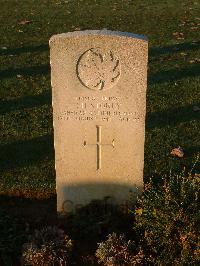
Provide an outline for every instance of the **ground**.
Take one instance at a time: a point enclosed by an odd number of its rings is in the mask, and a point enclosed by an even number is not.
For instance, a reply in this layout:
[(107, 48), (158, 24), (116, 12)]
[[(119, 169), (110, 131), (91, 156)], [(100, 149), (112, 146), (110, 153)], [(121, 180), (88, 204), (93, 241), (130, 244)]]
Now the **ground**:
[[(71, 0), (65, 1), (29, 0), (25, 1), (3, 0), (1, 4), (1, 13), (0, 20), (1, 28), (0, 51), (1, 65), (0, 76), (1, 80), (0, 93), (0, 192), (1, 208), (14, 216), (26, 217), (30, 220), (44, 219), (48, 223), (46, 215), (50, 208), (55, 215), (56, 198), (55, 193), (55, 182), (52, 109), (51, 104), (51, 91), (48, 41), (53, 34), (77, 30), (106, 28), (111, 30), (126, 31), (146, 35), (149, 40), (149, 54), (146, 131), (144, 176), (158, 178), (160, 173), (165, 173), (171, 170), (184, 169), (190, 169), (195, 161), (200, 147), (200, 112), (195, 110), (195, 106), (200, 107), (199, 71), (200, 53), (199, 31), (200, 19), (199, 15), (200, 3), (194, 0), (169, 0), (165, 1), (151, 0), (146, 1), (134, 0)], [(179, 145), (184, 149), (185, 155), (182, 159), (170, 157), (170, 151)], [(194, 171), (199, 171), (198, 165)], [(35, 211), (29, 212), (32, 207)]]

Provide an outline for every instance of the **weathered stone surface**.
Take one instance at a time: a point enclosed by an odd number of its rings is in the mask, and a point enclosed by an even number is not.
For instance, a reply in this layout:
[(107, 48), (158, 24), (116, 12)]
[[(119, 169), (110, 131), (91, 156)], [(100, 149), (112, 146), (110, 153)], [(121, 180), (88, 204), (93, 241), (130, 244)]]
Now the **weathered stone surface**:
[(111, 197), (114, 202), (121, 203), (128, 200), (131, 193), (135, 193), (143, 187), (144, 142), (145, 122), (147, 70), (147, 60), (148, 42), (144, 37), (128, 33), (116, 32), (104, 30), (100, 31), (89, 31), (77, 32), (55, 35), (50, 40), (51, 71), (53, 94), (53, 113), (57, 194), (57, 206), (58, 212), (70, 212), (83, 205), (89, 204), (91, 200)]

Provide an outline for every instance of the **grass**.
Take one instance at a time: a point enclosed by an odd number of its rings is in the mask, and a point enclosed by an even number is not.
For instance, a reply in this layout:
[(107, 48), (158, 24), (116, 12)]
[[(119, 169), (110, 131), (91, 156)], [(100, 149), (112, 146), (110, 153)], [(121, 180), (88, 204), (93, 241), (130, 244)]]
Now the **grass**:
[[(21, 1), (13, 0), (1, 0), (0, 29), (0, 136), (0, 213), (4, 245), (0, 247), (0, 264), (3, 265), (2, 260), (11, 259), (7, 248), (12, 249), (11, 253), (16, 260), (15, 254), (20, 254), (26, 227), (31, 231), (42, 226), (57, 223), (55, 181), (55, 163), (54, 158), (50, 74), (48, 40), (54, 34), (77, 30), (106, 28), (112, 30), (127, 31), (145, 35), (149, 38), (149, 62), (147, 103), (145, 158), (145, 166), (144, 173), (145, 177), (154, 176), (154, 181), (171, 169), (185, 168), (189, 171), (200, 149), (200, 112), (193, 112), (193, 106), (200, 106), (200, 68), (198, 64), (200, 59), (200, 51), (199, 30), (200, 20), (199, 16), (200, 4), (197, 0), (143, 0), (70, 0), (66, 1), (58, 0), (26, 0)], [(87, 253), (87, 241), (80, 242), (80, 233), (86, 224), (86, 229), (97, 231), (99, 224), (95, 219), (88, 221), (78, 216), (75, 227), (78, 231), (73, 234), (77, 236), (80, 253)], [(171, 149), (178, 146), (184, 147), (185, 155), (182, 159), (169, 157)], [(90, 236), (90, 249), (94, 249), (95, 245)], [(193, 171), (200, 172), (200, 168), (197, 163)]]
[[(149, 38), (149, 61), (145, 155), (145, 168), (144, 172), (146, 177), (168, 171), (172, 168), (177, 169), (191, 166), (200, 148), (200, 139), (199, 135), (200, 127), (200, 113), (192, 111), (194, 105), (200, 106), (199, 71), (200, 48), (198, 39), (200, 20), (199, 16), (200, 2), (190, 0), (170, 0), (166, 1), (150, 0), (141, 1), (121, 0), (87, 0), (49, 1), (29, 0), (25, 1), (3, 0), (1, 4), (1, 15), (0, 20), (1, 28), (0, 51), (1, 65), (0, 76), (1, 80), (0, 93), (0, 193), (6, 195), (45, 198), (55, 193), (55, 180), (51, 96), (49, 54), (48, 39), (54, 34), (76, 30), (108, 28), (112, 30), (127, 31), (145, 35)], [(187, 154), (183, 159), (171, 158), (169, 154), (172, 148), (182, 146)], [(196, 171), (200, 171), (197, 166)]]

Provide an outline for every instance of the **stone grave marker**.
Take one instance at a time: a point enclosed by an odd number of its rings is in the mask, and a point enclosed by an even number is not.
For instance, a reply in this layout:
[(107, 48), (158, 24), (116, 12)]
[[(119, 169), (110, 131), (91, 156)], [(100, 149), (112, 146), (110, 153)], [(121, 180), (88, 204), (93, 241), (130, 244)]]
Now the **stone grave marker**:
[(122, 204), (128, 201), (130, 196), (142, 190), (143, 184), (144, 146), (146, 101), (147, 65), (148, 43), (144, 36), (121, 32), (116, 32), (105, 30), (96, 30), (94, 31), (86, 31), (72, 32), (55, 35), (50, 39), (51, 78), (53, 93), (53, 116), (56, 171), (57, 207), (59, 213), (75, 212), (77, 208), (88, 204), (93, 200), (102, 200), (109, 197), (113, 203)]

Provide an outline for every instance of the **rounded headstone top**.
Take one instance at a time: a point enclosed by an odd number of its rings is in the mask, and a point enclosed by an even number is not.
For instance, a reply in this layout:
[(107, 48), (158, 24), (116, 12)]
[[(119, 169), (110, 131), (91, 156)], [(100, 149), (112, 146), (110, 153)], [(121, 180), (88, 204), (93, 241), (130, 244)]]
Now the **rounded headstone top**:
[(50, 39), (50, 43), (56, 38), (69, 38), (76, 37), (93, 36), (97, 35), (104, 36), (111, 36), (122, 37), (138, 39), (145, 41), (148, 41), (148, 39), (146, 36), (142, 35), (140, 35), (128, 32), (113, 31), (105, 29), (101, 29), (103, 30), (90, 30), (78, 31), (63, 33), (55, 35), (53, 35)]

